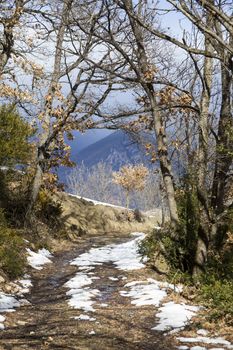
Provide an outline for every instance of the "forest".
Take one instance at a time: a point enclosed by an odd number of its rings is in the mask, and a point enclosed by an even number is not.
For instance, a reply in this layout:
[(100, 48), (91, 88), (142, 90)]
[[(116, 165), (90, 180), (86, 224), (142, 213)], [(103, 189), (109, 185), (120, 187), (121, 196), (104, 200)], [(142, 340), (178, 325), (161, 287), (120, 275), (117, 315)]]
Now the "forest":
[[(160, 255), (169, 267), (169, 278), (196, 288), (197, 298), (214, 310), (211, 317), (225, 319), (226, 324), (233, 325), (233, 119), (232, 103), (233, 65), (233, 9), (231, 0), (56, 0), (1, 0), (0, 5), (0, 249), (0, 269), (11, 278), (21, 275), (24, 268), (22, 253), (24, 232), (34, 231), (37, 221), (52, 227), (60, 223), (58, 217), (63, 208), (53, 201), (54, 194), (65, 189), (57, 175), (57, 169), (62, 166), (76, 167), (70, 156), (71, 150), (70, 142), (76, 131), (84, 133), (91, 129), (122, 130), (143, 148), (150, 162), (157, 168), (149, 173), (149, 182), (143, 182), (149, 171), (142, 167), (134, 179), (133, 188), (140, 190), (136, 201), (146, 208), (145, 200), (156, 207), (162, 204), (168, 219), (163, 221), (161, 227), (155, 227), (140, 244), (140, 251), (153, 266), (155, 256)], [(102, 189), (104, 195), (100, 198), (109, 198), (103, 178), (109, 170), (103, 163), (99, 168), (91, 171), (93, 189)], [(87, 178), (81, 174), (85, 169), (81, 166), (75, 168), (76, 178), (71, 176), (69, 180), (73, 188), (81, 185), (80, 193), (84, 196)], [(119, 175), (115, 174), (115, 183), (122, 185)], [(150, 134), (150, 141), (145, 141), (144, 134)], [(127, 209), (131, 202), (127, 198)], [(86, 191), (91, 190), (88, 182)]]

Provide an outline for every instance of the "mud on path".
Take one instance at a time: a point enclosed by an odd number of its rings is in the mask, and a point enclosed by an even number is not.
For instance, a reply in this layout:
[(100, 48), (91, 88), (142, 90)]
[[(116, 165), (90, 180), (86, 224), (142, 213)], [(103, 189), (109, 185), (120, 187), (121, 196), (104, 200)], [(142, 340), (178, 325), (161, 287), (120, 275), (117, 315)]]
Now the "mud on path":
[[(78, 268), (69, 264), (71, 260), (94, 246), (101, 246), (111, 243), (120, 243), (126, 241), (126, 238), (107, 237), (94, 237), (87, 239), (71, 250), (55, 254), (52, 264), (46, 265), (42, 271), (32, 270), (32, 286), (31, 293), (25, 296), (31, 304), (18, 308), (15, 312), (8, 314), (5, 324), (6, 328), (1, 332), (0, 345), (0, 350), (47, 349), (70, 349), (75, 350), (94, 349), (98, 350), (113, 349), (135, 350), (140, 349), (175, 349), (169, 342), (169, 338), (165, 338), (161, 333), (150, 330), (155, 324), (155, 308), (151, 306), (139, 308), (131, 304), (129, 299), (120, 295), (120, 292), (127, 281), (125, 277), (139, 279), (145, 278), (146, 270), (144, 269), (131, 272), (120, 271), (112, 264), (108, 263), (95, 267), (95, 274), (100, 278), (93, 281), (92, 287), (98, 289), (101, 293), (96, 296), (95, 311), (88, 313), (95, 321), (73, 319), (83, 313), (81, 310), (71, 308), (68, 304), (67, 288), (64, 287), (64, 283), (74, 276)], [(115, 277), (119, 280), (110, 280), (109, 277)]]

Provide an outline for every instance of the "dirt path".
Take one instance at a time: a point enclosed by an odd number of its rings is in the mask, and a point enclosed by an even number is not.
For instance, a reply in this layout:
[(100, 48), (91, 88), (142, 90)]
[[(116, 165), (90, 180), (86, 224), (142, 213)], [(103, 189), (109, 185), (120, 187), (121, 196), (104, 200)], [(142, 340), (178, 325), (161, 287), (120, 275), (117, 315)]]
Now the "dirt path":
[[(83, 314), (82, 310), (72, 309), (68, 304), (67, 290), (63, 284), (74, 276), (78, 268), (69, 264), (70, 261), (94, 245), (100, 246), (111, 243), (120, 243), (123, 239), (96, 237), (85, 241), (70, 251), (57, 254), (53, 259), (53, 263), (49, 264), (40, 271), (33, 270), (32, 275), (33, 287), (30, 294), (26, 296), (31, 304), (26, 306), (22, 306), (13, 313), (7, 315), (6, 329), (1, 332), (0, 350), (43, 349), (81, 349), (95, 349), (99, 350), (112, 349), (162, 349), (176, 349), (158, 332), (152, 331), (151, 327), (155, 325), (155, 310), (152, 306), (138, 308), (132, 305), (129, 299), (124, 297), (119, 294), (126, 282), (125, 277), (129, 278), (134, 275), (135, 279), (145, 278), (146, 270), (139, 270), (132, 272), (118, 271), (112, 263), (104, 264), (95, 268), (95, 274), (101, 278), (94, 281), (92, 287), (98, 289), (101, 293), (96, 297), (95, 312), (88, 314), (96, 320), (78, 320), (73, 318)], [(113, 276), (119, 280), (112, 280)]]

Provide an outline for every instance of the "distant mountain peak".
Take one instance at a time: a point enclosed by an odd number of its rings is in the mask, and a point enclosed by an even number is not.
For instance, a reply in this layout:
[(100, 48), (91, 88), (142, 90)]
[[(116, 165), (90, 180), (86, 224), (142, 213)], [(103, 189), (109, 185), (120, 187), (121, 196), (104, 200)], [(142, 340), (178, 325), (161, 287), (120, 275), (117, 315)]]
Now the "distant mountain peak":
[(133, 164), (142, 163), (149, 166), (149, 162), (148, 158), (145, 153), (139, 145), (132, 140), (128, 134), (123, 131), (119, 130), (110, 135), (90, 145), (82, 150), (78, 153), (76, 161), (79, 164), (83, 162), (86, 167), (91, 167), (100, 162), (104, 162), (111, 165), (114, 170), (118, 170), (122, 166), (128, 164)]

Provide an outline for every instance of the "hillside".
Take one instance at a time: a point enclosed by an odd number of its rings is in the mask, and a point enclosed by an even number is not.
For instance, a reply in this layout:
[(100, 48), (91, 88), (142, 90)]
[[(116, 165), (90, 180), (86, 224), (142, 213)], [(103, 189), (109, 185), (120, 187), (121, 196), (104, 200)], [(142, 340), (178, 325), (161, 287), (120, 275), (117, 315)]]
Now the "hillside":
[[(146, 151), (135, 142), (133, 142), (129, 135), (128, 136), (124, 131), (119, 130), (91, 144), (86, 147), (80, 149), (78, 146), (78, 139), (72, 147), (72, 158), (78, 165), (82, 163), (89, 168), (95, 165), (100, 162), (104, 162), (111, 165), (112, 169), (117, 171), (122, 166), (126, 164), (133, 164), (142, 163), (149, 167), (151, 166), (149, 159), (144, 152)], [(59, 177), (60, 181), (66, 183), (66, 176), (70, 173), (71, 169), (69, 168), (61, 167), (57, 170)]]
[(128, 135), (122, 131), (116, 131), (110, 135), (90, 145), (82, 150), (77, 156), (77, 162), (79, 163), (83, 162), (86, 166), (90, 167), (96, 164), (101, 161), (103, 161), (111, 165), (114, 170), (118, 170), (121, 166), (127, 164), (144, 163), (149, 164), (148, 160), (143, 149), (130, 139)]

